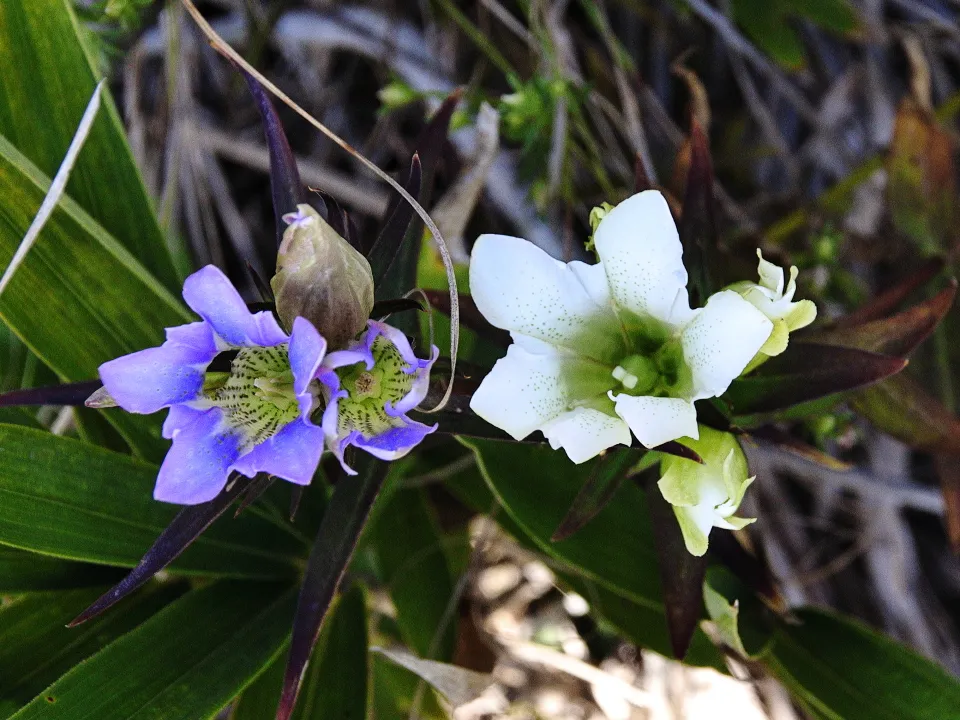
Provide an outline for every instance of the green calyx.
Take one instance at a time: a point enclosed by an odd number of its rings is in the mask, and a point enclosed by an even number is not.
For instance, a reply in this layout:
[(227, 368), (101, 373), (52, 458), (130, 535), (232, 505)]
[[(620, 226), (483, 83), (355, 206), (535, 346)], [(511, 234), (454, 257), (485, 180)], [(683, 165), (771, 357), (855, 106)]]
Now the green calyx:
[(393, 344), (386, 337), (378, 336), (372, 345), (371, 350), (374, 360), (373, 368), (368, 370), (364, 362), (337, 369), (341, 387), (348, 395), (338, 401), (338, 432), (358, 430), (366, 437), (371, 437), (382, 433), (397, 425), (396, 419), (389, 416), (386, 411), (387, 405), (394, 406), (408, 394), (413, 387), (414, 375), (404, 371), (409, 367)]
[(285, 344), (272, 347), (241, 348), (232, 362), (229, 372), (206, 373), (203, 394), (211, 404), (224, 410), (229, 423), (242, 432), (249, 448), (270, 438), (286, 425), (295, 420), (299, 413), (298, 401), (293, 388), (294, 380), (289, 361), (288, 348)]
[(623, 358), (612, 371), (613, 378), (620, 383), (619, 392), (635, 396), (675, 397), (685, 397), (692, 389), (692, 374), (684, 361), (682, 348), (678, 340), (672, 338), (649, 353), (636, 353)]

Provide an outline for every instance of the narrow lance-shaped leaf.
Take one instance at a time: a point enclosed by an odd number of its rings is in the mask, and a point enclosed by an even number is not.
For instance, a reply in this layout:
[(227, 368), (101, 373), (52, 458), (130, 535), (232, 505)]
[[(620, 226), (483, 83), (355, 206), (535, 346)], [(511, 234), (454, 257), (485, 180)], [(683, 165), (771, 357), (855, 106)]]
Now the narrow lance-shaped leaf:
[(891, 313), (913, 293), (935, 277), (944, 269), (945, 263), (942, 258), (936, 257), (926, 261), (917, 269), (855, 311), (840, 318), (836, 321), (835, 327), (850, 327), (863, 324), (870, 321), (882, 319)]
[(693, 119), (691, 123), (690, 150), (690, 164), (685, 187), (682, 215), (678, 224), (678, 232), (683, 248), (684, 261), (690, 273), (690, 300), (694, 307), (701, 305), (713, 293), (709, 269), (717, 243), (717, 235), (714, 206), (713, 185), (713, 171), (708, 139), (697, 121)]
[[(375, 287), (379, 285), (389, 271), (399, 252), (401, 245), (414, 214), (413, 208), (397, 196), (388, 208), (383, 228), (371, 247), (367, 257), (371, 265)], [(412, 197), (419, 200), (422, 180), (422, 166), (419, 156), (415, 153), (411, 161), (408, 177), (403, 186)]]
[(374, 647), (370, 651), (379, 653), (394, 663), (414, 673), (445, 697), (455, 709), (476, 699), (495, 682), (490, 674), (476, 672), (450, 664), (423, 659), (400, 647), (392, 648)]
[(676, 658), (682, 659), (685, 655), (702, 616), (703, 604), (702, 589), (707, 566), (707, 555), (697, 557), (687, 551), (683, 536), (672, 507), (663, 497), (654, 477), (648, 473), (637, 481), (645, 488), (658, 558), (666, 616), (673, 653)]
[(907, 356), (929, 336), (940, 323), (952, 306), (957, 288), (955, 280), (949, 286), (931, 298), (891, 317), (869, 321), (858, 325), (826, 329), (808, 336), (809, 341), (830, 345), (849, 347), (903, 357)]
[(566, 515), (551, 537), (554, 542), (563, 540), (571, 536), (596, 516), (613, 498), (625, 478), (630, 467), (635, 464), (641, 454), (624, 449), (614, 449), (596, 462), (590, 475), (578, 494)]
[(354, 477), (341, 476), (335, 487), (322, 521), (309, 559), (298, 601), (291, 642), (276, 720), (287, 720), (291, 717), (311, 652), (318, 639), (322, 624), (332, 600), (387, 473), (388, 464), (365, 455), (356, 465), (359, 474)]
[(144, 584), (173, 561), (226, 510), (251, 481), (239, 475), (232, 485), (213, 500), (202, 504), (183, 508), (157, 539), (138, 564), (128, 575), (69, 623), (72, 628), (100, 614)]
[(0, 407), (40, 405), (50, 405), (83, 406), (86, 400), (101, 387), (102, 383), (98, 380), (94, 380), (51, 386), (16, 390), (0, 393)]
[(267, 93), (257, 79), (240, 69), (261, 115), (270, 159), (270, 178), (278, 245), (282, 238), (286, 225), (282, 218), (285, 213), (295, 212), (299, 203), (304, 202), (305, 192), (292, 151), (275, 108)]
[(905, 359), (849, 348), (794, 341), (785, 353), (771, 359), (756, 373), (734, 381), (724, 397), (736, 415), (776, 411), (811, 400), (863, 387), (900, 372), (908, 364)]

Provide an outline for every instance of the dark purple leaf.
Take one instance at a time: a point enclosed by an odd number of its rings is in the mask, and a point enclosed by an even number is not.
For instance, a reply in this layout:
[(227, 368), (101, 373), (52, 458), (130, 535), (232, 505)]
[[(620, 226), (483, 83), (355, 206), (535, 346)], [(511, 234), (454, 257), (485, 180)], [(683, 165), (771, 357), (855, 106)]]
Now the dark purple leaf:
[(305, 189), (301, 181), (295, 159), (275, 108), (268, 94), (256, 79), (243, 70), (239, 69), (245, 80), (261, 115), (270, 157), (270, 177), (277, 236), (277, 244), (281, 241), (286, 225), (282, 218), (283, 214), (296, 211), (297, 205), (305, 201)]
[(235, 519), (248, 507), (262, 496), (274, 483), (276, 478), (270, 475), (261, 473), (256, 476), (247, 486), (247, 488), (234, 514)]
[(950, 285), (932, 298), (890, 317), (865, 322), (858, 325), (847, 325), (822, 330), (803, 338), (817, 343), (855, 348), (902, 357), (907, 356), (928, 337), (940, 323), (952, 306), (956, 292), (956, 281), (952, 281)]
[(634, 178), (635, 182), (634, 187), (634, 192), (637, 193), (654, 188), (645, 169), (644, 163), (641, 157), (638, 153), (635, 159), (634, 170), (635, 168)]
[(643, 454), (624, 448), (613, 448), (603, 457), (595, 463), (590, 475), (582, 487), (566, 515), (551, 537), (553, 543), (569, 538), (597, 515), (612, 500), (632, 466), (638, 462)]
[(16, 390), (0, 393), (0, 407), (36, 405), (52, 405), (83, 406), (86, 400), (95, 392), (101, 388), (102, 384), (99, 380), (91, 380), (52, 386)]
[(320, 633), (321, 626), (384, 480), (389, 465), (364, 454), (355, 464), (359, 474), (353, 477), (342, 475), (336, 485), (325, 512), (309, 559), (299, 597), (281, 695), (276, 720), (288, 720), (293, 712), (304, 673), (311, 653)]
[(908, 363), (904, 359), (856, 349), (793, 341), (784, 353), (771, 359), (752, 375), (734, 381), (724, 397), (736, 416), (777, 411), (805, 402), (837, 393), (853, 390), (876, 382), (901, 371)]
[(412, 310), (424, 311), (424, 307), (419, 301), (411, 297), (412, 298), (400, 298), (380, 301), (375, 303), (370, 314), (372, 318), (383, 319), (392, 314), (405, 311)]
[(853, 312), (839, 319), (836, 323), (836, 327), (849, 327), (884, 318), (892, 312), (914, 292), (935, 277), (944, 269), (945, 263), (942, 258), (932, 258), (924, 263), (920, 268), (906, 276), (895, 285), (874, 298), (865, 305)]
[[(378, 298), (399, 296), (416, 285), (416, 269), (420, 254), (422, 234), (422, 223), (407, 202), (395, 193), (385, 216), (393, 228), (387, 237), (382, 232), (371, 251), (370, 257)], [(461, 96), (461, 91), (454, 91), (443, 103), (431, 118), (416, 141), (414, 147), (416, 160), (422, 172), (418, 185), (418, 193), (409, 193), (425, 206), (429, 204), (434, 177), (446, 141), (450, 120)], [(375, 247), (382, 242), (381, 248)]]
[(719, 560), (743, 583), (754, 592), (764, 596), (775, 606), (782, 606), (785, 601), (780, 595), (768, 565), (760, 560), (757, 556), (747, 551), (732, 532), (717, 531), (710, 534), (709, 552), (710, 556)]
[(690, 302), (695, 307), (700, 306), (713, 292), (709, 271), (709, 265), (716, 253), (717, 235), (714, 207), (713, 182), (713, 171), (708, 139), (696, 120), (691, 120), (690, 163), (685, 185), (682, 215), (677, 228), (683, 249), (684, 262), (690, 274)]
[(655, 477), (648, 474), (640, 483), (645, 486), (659, 564), (667, 623), (673, 652), (677, 660), (684, 657), (703, 613), (703, 586), (707, 565), (707, 558), (693, 556), (687, 551), (678, 522), (671, 505), (665, 501), (655, 481)]
[[(414, 207), (395, 194), (389, 206), (383, 228), (367, 254), (373, 274), (375, 286), (382, 282), (395, 261), (414, 215)], [(415, 199), (419, 199), (422, 180), (422, 166), (419, 156), (415, 153), (411, 161), (408, 178), (403, 184), (404, 189)]]
[(73, 620), (68, 626), (73, 627), (100, 614), (144, 584), (173, 561), (222, 514), (249, 485), (250, 479), (238, 475), (236, 480), (216, 498), (206, 503), (183, 508), (160, 535), (141, 560), (122, 581), (109, 590)]

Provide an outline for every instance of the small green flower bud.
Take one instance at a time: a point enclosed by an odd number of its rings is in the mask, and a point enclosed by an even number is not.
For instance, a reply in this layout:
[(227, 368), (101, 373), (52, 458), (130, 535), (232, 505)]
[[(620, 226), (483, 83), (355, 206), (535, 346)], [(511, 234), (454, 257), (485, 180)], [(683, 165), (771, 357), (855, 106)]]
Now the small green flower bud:
[(279, 317), (286, 327), (291, 327), (295, 318), (300, 316), (311, 322), (327, 341), (330, 349), (341, 348), (365, 328), (374, 303), (374, 291), (372, 273), (369, 262), (342, 237), (309, 205), (301, 204), (296, 212), (283, 216), (289, 225), (284, 234), (278, 253), (277, 272), (271, 281)]

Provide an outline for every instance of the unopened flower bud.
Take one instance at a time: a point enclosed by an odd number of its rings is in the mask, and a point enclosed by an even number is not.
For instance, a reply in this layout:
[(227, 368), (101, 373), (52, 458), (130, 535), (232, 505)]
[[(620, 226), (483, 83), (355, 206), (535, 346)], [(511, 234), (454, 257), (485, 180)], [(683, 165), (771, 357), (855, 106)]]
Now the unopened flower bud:
[(289, 328), (297, 316), (304, 317), (326, 338), (331, 349), (343, 347), (365, 328), (374, 303), (374, 292), (372, 272), (368, 261), (342, 237), (310, 205), (300, 204), (296, 213), (284, 214), (284, 219), (289, 225), (284, 234), (278, 253), (277, 272), (270, 283), (275, 295), (278, 315), (285, 326)]

